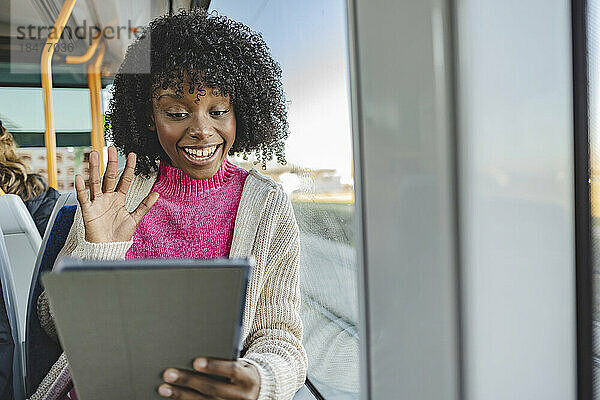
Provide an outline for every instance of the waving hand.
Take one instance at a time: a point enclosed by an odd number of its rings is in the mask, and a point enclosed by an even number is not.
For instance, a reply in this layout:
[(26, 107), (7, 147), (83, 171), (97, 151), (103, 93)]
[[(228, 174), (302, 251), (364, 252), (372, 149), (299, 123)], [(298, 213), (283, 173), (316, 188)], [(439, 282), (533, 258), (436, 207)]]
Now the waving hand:
[(111, 146), (108, 150), (108, 163), (101, 186), (99, 175), (99, 157), (96, 151), (91, 152), (89, 159), (90, 172), (89, 185), (90, 189), (88, 195), (83, 177), (79, 174), (75, 178), (75, 185), (77, 196), (81, 208), (85, 229), (85, 239), (90, 243), (130, 241), (137, 226), (159, 197), (157, 192), (151, 192), (131, 214), (125, 207), (125, 198), (133, 178), (136, 161), (135, 153), (128, 153), (125, 169), (117, 185), (117, 150)]

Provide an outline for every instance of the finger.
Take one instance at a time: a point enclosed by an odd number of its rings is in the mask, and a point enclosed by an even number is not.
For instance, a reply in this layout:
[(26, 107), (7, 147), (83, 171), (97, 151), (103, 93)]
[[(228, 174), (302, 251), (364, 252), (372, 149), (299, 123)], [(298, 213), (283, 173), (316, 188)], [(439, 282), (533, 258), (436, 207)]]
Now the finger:
[(91, 151), (89, 158), (89, 166), (90, 174), (89, 178), (90, 192), (90, 198), (92, 202), (94, 199), (101, 196), (102, 194), (99, 175), (99, 154), (95, 151)]
[(169, 368), (163, 374), (163, 379), (168, 383), (176, 385), (176, 386), (194, 390), (206, 396), (214, 397), (237, 398), (242, 394), (242, 389), (231, 384), (200, 374), (190, 371), (180, 370)]
[(108, 161), (106, 170), (103, 179), (103, 192), (106, 193), (113, 192), (115, 188), (117, 176), (117, 160), (118, 158), (116, 148), (113, 146), (108, 146)]
[(139, 205), (131, 214), (135, 221), (137, 225), (159, 198), (159, 194), (156, 192), (151, 192)]
[(77, 174), (75, 177), (75, 187), (77, 195), (77, 198), (82, 209), (86, 209), (89, 207), (90, 203), (89, 197), (85, 187), (85, 181), (81, 175)]
[(209, 397), (192, 390), (184, 388), (171, 385), (164, 384), (159, 386), (158, 391), (159, 395), (163, 397), (168, 398), (183, 400), (198, 400), (209, 399), (213, 400), (215, 397)]
[(207, 374), (217, 375), (225, 377), (230, 378), (230, 380), (234, 380), (239, 377), (240, 369), (240, 364), (236, 361), (229, 361), (206, 358), (199, 357), (195, 359), (193, 363), (193, 367), (196, 371), (201, 372)]
[(136, 161), (136, 153), (129, 153), (127, 157), (125, 168), (117, 187), (117, 191), (125, 195), (126, 195), (130, 185), (133, 179), (135, 169)]

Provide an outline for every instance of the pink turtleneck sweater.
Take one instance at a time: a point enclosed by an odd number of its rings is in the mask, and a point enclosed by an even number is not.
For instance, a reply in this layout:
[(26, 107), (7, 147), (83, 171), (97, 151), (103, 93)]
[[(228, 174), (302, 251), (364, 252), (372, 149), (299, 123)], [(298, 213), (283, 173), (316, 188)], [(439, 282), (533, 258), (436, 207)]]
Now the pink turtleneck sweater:
[(160, 194), (155, 204), (144, 217), (138, 226), (133, 237), (133, 244), (126, 254), (126, 259), (141, 258), (219, 258), (228, 257), (232, 239), (235, 219), (245, 180), (248, 172), (234, 165), (226, 159), (212, 178), (196, 180), (189, 177), (181, 170), (164, 163), (160, 165), (159, 176), (152, 189)]

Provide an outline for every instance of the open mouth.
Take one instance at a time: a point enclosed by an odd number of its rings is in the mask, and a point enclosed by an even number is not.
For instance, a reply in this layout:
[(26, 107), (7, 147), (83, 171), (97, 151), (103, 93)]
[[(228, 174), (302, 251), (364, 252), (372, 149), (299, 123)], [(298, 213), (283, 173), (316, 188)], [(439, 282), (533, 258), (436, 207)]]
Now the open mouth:
[(215, 145), (203, 147), (182, 147), (183, 152), (192, 160), (197, 161), (203, 161), (211, 159), (215, 154), (220, 145)]

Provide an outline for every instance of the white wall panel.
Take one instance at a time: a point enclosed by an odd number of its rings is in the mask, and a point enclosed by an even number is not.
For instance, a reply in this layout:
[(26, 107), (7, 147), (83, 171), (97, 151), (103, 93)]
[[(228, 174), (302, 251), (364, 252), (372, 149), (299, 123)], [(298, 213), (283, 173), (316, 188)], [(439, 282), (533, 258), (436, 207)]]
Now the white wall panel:
[(351, 76), (353, 84), (353, 111), (357, 167), (355, 177), (359, 191), (357, 202), (363, 216), (363, 310), (361, 341), (364, 358), (360, 365), (370, 367), (362, 389), (364, 399), (424, 399), (451, 400), (458, 398), (458, 339), (455, 235), (454, 152), (451, 94), (450, 11), (446, 0), (392, 1), (354, 0), (350, 6), (351, 54), (356, 57)]
[(573, 181), (573, 146), (570, 1), (564, 0), (487, 0), (457, 0), (458, 135), (460, 167), (459, 184), (464, 333), (464, 367), (465, 395), (468, 400), (542, 399), (570, 400), (576, 397), (575, 294)]

